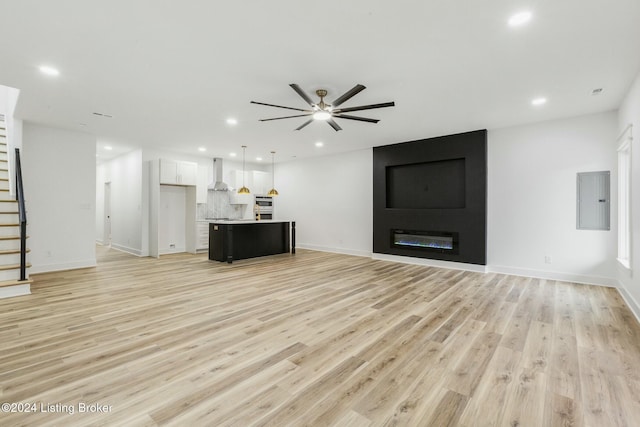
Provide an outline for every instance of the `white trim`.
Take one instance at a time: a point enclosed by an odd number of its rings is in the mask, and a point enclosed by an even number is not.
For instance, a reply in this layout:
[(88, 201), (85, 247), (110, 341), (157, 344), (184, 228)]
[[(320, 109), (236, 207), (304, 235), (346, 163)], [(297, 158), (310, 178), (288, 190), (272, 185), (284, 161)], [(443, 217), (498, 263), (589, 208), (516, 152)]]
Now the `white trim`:
[(431, 259), (408, 257), (376, 253), (372, 253), (371, 258), (377, 260), (389, 261), (401, 263), (426, 266), (443, 268), (476, 272), (485, 273), (487, 272), (487, 266), (481, 265), (444, 261)]
[(582, 284), (618, 288), (620, 283), (617, 279), (599, 276), (583, 275), (571, 273), (567, 273), (539, 270), (528, 269), (500, 266), (488, 266), (488, 271), (490, 272), (510, 275), (528, 277), (541, 279), (561, 281)]
[(632, 198), (632, 124), (629, 124), (617, 139), (619, 145), (617, 149), (618, 185), (618, 221), (617, 244), (617, 259), (619, 263), (627, 269), (631, 271), (632, 247), (632, 229), (633, 225)]
[(349, 255), (365, 257), (371, 257), (371, 252), (341, 248), (328, 247), (308, 244), (302, 243), (296, 243), (296, 248), (305, 249), (324, 252), (328, 252)]
[(629, 259), (625, 258), (616, 258), (620, 265), (624, 267), (626, 269), (630, 271), (631, 269)]
[(412, 257), (401, 256), (376, 253), (367, 253), (363, 251), (355, 251), (304, 244), (296, 246), (299, 248), (350, 255), (370, 257), (375, 260), (389, 261), (401, 263), (467, 271), (483, 273), (495, 273), (559, 281), (590, 285), (619, 288), (621, 286), (619, 281), (614, 278), (539, 270), (519, 268), (503, 266), (481, 265)]
[(111, 247), (113, 249), (118, 250), (122, 252), (128, 253), (132, 255), (139, 256), (143, 256), (141, 250), (139, 249), (130, 248), (125, 246), (119, 245), (112, 242)]
[(30, 267), (28, 271), (30, 275), (32, 274), (45, 273), (49, 272), (71, 270), (87, 268), (96, 267), (97, 263), (95, 258), (87, 260), (67, 263), (57, 264), (53, 264), (35, 265)]
[(0, 288), (0, 299), (13, 297), (27, 295), (31, 294), (30, 289), (30, 284), (20, 284), (18, 285), (4, 287)]
[(619, 293), (632, 313), (633, 313), (637, 321), (640, 323), (640, 305), (626, 289), (621, 283), (617, 288)]
[(172, 248), (168, 249), (162, 249), (159, 251), (159, 255), (165, 255), (181, 253), (187, 253), (186, 248)]

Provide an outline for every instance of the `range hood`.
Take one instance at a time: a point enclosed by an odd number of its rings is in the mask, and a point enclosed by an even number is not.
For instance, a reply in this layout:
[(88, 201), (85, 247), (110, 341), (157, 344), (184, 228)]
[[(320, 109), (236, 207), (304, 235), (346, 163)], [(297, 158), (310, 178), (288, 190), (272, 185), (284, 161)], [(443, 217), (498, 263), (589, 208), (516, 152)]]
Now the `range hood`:
[(229, 191), (229, 188), (227, 184), (223, 182), (222, 175), (223, 177), (223, 159), (219, 158), (213, 158), (213, 182), (209, 183), (208, 190), (219, 191)]

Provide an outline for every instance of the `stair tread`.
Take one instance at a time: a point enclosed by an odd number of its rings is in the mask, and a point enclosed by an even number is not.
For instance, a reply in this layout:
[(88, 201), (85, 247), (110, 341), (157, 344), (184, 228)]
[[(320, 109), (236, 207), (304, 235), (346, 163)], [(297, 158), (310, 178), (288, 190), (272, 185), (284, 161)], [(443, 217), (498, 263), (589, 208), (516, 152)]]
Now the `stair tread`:
[(33, 283), (33, 280), (29, 278), (30, 279), (22, 280), (14, 280), (0, 281), (0, 288), (5, 287), (20, 285), (29, 284)]
[(18, 223), (0, 223), (0, 227), (11, 227), (20, 226), (20, 224)]
[[(7, 249), (5, 250), (0, 250), (0, 256), (5, 255), (16, 255), (21, 253), (20, 249)], [(27, 248), (26, 253), (30, 253), (31, 252), (29, 248), (28, 250)]]
[[(13, 264), (9, 265), (0, 265), (0, 271), (7, 270), (11, 270), (18, 269), (20, 268), (20, 264)], [(31, 267), (31, 263), (27, 263), (27, 268), (29, 268)]]
[[(0, 241), (5, 240), (19, 240), (20, 238), (20, 236), (18, 235), (12, 235), (8, 236), (0, 236)], [(27, 238), (29, 238), (28, 234), (26, 237)]]

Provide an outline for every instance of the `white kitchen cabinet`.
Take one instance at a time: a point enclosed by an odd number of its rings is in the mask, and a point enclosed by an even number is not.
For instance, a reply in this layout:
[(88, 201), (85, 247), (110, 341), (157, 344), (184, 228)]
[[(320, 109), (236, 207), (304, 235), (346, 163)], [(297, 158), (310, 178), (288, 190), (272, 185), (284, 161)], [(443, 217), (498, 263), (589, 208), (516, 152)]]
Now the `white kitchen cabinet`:
[(196, 186), (197, 182), (197, 163), (191, 162), (170, 160), (168, 159), (160, 159), (160, 184), (178, 185), (187, 186)]
[(196, 250), (204, 250), (208, 249), (209, 245), (209, 222), (197, 221), (196, 224)]
[(255, 171), (251, 171), (253, 188), (249, 187), (254, 195), (266, 195), (271, 188), (271, 174), (267, 172), (253, 170)]
[(243, 170), (235, 170), (230, 173), (229, 178), (229, 185), (233, 186), (236, 190), (240, 188), (244, 185), (250, 189), (252, 195), (266, 195), (271, 188), (271, 174), (267, 172), (254, 170), (249, 170), (243, 173)]
[(209, 177), (209, 172), (207, 168), (203, 167), (199, 167), (197, 170), (197, 176), (196, 199), (196, 203), (202, 203), (206, 204), (207, 202), (208, 185), (210, 184), (211, 180)]

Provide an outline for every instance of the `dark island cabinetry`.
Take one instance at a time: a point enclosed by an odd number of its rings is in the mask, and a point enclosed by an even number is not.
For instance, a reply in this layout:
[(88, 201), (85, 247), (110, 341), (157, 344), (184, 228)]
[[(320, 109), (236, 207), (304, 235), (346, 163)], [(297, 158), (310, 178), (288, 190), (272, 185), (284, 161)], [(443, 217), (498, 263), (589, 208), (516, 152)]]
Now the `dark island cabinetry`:
[(209, 259), (212, 260), (230, 263), (234, 260), (244, 259), (291, 252), (295, 254), (295, 222), (271, 221), (223, 221), (219, 222), (210, 222), (209, 227)]

